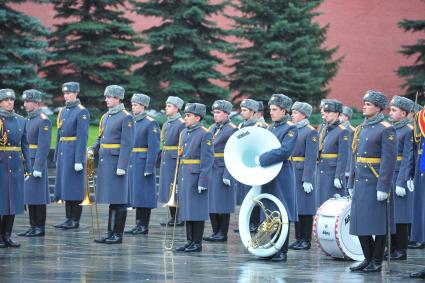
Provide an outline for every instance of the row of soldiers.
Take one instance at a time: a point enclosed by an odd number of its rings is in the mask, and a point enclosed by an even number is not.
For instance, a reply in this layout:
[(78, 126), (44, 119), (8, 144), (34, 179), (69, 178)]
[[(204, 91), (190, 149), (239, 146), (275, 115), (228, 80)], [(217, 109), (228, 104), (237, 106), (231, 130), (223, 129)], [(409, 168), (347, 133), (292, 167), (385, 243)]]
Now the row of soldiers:
[[(66, 106), (60, 111), (57, 121), (58, 131), (55, 150), (56, 174), (55, 199), (65, 201), (66, 220), (54, 227), (62, 229), (78, 229), (82, 208), (78, 205), (84, 197), (86, 154), (99, 156), (99, 163), (96, 202), (110, 204), (107, 234), (96, 242), (111, 244), (122, 242), (128, 206), (136, 208), (136, 226), (126, 232), (130, 234), (148, 234), (151, 209), (157, 207), (157, 194), (155, 188), (155, 166), (160, 149), (161, 137), (163, 144), (161, 156), (159, 201), (166, 203), (170, 196), (170, 188), (177, 176), (177, 193), (180, 209), (178, 214), (172, 208), (170, 223), (177, 217), (179, 226), (185, 221), (187, 243), (176, 250), (187, 252), (201, 251), (205, 220), (211, 219), (213, 233), (203, 240), (221, 242), (227, 240), (230, 215), (235, 209), (235, 202), (240, 203), (249, 188), (233, 179), (224, 165), (224, 147), (228, 139), (238, 128), (228, 119), (234, 105), (224, 100), (217, 100), (212, 106), (215, 123), (209, 130), (200, 125), (206, 113), (206, 106), (199, 103), (186, 103), (184, 120), (180, 114), (184, 101), (177, 97), (168, 97), (165, 110), (167, 118), (161, 132), (157, 122), (145, 114), (151, 98), (138, 92), (132, 96), (132, 116), (123, 105), (124, 89), (116, 85), (107, 86), (104, 93), (108, 111), (100, 119), (98, 140), (86, 151), (90, 116), (77, 97), (80, 91), (78, 83), (70, 82), (62, 86)], [(414, 135), (408, 116), (417, 105), (405, 97), (395, 96), (391, 102), (390, 123), (384, 121), (383, 111), (387, 105), (387, 98), (381, 92), (369, 91), (363, 96), (365, 121), (354, 130), (347, 120), (352, 112), (335, 99), (322, 100), (321, 112), (324, 122), (317, 131), (308, 121), (313, 109), (307, 102), (295, 102), (283, 94), (273, 94), (268, 102), (272, 123), (268, 125), (256, 117), (261, 104), (251, 99), (244, 99), (240, 106), (244, 121), (238, 127), (255, 126), (267, 127), (281, 142), (281, 148), (267, 152), (255, 158), (256, 165), (265, 167), (280, 162), (284, 163), (278, 177), (263, 186), (263, 191), (277, 196), (285, 206), (290, 221), (295, 223), (296, 240), (290, 247), (296, 249), (310, 249), (312, 219), (318, 206), (335, 194), (346, 195), (346, 188), (353, 197), (350, 228), (350, 233), (358, 236), (366, 259), (352, 271), (379, 271), (382, 265), (388, 212), (384, 201), (393, 195), (392, 212), (394, 250), (388, 252), (391, 259), (405, 259), (409, 224), (412, 223), (412, 239), (424, 243), (423, 214), (413, 215), (413, 211), (421, 212), (420, 206), (414, 211), (416, 201), (412, 206), (414, 187), (421, 186), (422, 174), (414, 161), (421, 156), (422, 135)], [(14, 215), (23, 212), (24, 203), (29, 207), (30, 227), (22, 236), (41, 236), (45, 234), (46, 204), (50, 202), (47, 187), (47, 156), (50, 146), (51, 122), (40, 110), (43, 95), (35, 89), (23, 92), (24, 106), (29, 114), (27, 120), (13, 112), (15, 93), (9, 89), (1, 89), (0, 94), (1, 139), (0, 146), (1, 185), (0, 194), (1, 235), (0, 246), (20, 246), (11, 237)], [(283, 247), (272, 257), (271, 261), (286, 261), (289, 235)], [(253, 215), (253, 232), (258, 224), (259, 209)]]

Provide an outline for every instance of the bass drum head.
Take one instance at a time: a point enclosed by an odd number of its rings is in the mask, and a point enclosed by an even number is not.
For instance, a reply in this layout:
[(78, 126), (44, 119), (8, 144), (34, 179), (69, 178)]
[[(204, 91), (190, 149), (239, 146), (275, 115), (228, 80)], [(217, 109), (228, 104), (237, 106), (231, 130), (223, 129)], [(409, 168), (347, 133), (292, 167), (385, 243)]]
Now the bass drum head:
[(358, 261), (362, 261), (364, 258), (360, 243), (357, 236), (349, 235), (351, 200), (347, 197), (336, 197), (328, 200), (319, 208), (314, 220), (314, 234), (320, 249), (327, 255), (336, 258), (350, 259)]
[(336, 224), (336, 237), (338, 245), (346, 257), (347, 257), (356, 261), (363, 261), (364, 257), (358, 237), (353, 235), (349, 234), (350, 219), (351, 201), (349, 201), (350, 203), (343, 211), (338, 217)]

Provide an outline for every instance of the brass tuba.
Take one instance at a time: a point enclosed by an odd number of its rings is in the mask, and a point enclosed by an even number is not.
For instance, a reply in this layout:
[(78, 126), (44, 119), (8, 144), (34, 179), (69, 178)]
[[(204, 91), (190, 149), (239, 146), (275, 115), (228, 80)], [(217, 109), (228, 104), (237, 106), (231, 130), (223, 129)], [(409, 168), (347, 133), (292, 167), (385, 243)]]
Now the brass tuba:
[[(281, 201), (276, 197), (270, 194), (261, 193), (261, 185), (268, 183), (276, 177), (282, 168), (282, 162), (277, 164), (265, 167), (255, 165), (255, 157), (273, 149), (281, 148), (281, 142), (269, 131), (263, 128), (254, 126), (238, 129), (229, 139), (226, 144), (224, 152), (224, 160), (228, 171), (236, 180), (246, 185), (252, 186), (242, 203), (239, 214), (239, 231), (241, 239), (245, 247), (253, 254), (260, 257), (268, 257), (274, 255), (284, 244), (289, 228), (287, 212)], [(253, 210), (256, 205), (260, 206), (265, 219), (258, 228), (255, 234), (251, 236), (249, 225), (250, 216)], [(263, 201), (265, 199), (273, 204), (279, 209), (273, 211), (267, 207)]]

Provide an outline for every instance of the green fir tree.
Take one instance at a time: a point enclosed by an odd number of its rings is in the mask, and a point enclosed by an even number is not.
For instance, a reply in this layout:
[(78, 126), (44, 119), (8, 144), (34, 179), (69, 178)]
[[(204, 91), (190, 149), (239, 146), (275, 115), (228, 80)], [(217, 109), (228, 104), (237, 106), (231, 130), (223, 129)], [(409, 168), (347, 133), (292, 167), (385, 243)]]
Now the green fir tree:
[(242, 15), (231, 17), (235, 21), (233, 33), (243, 41), (231, 56), (237, 61), (231, 66), (235, 69), (230, 75), (230, 88), (236, 93), (235, 100), (245, 97), (251, 97), (255, 99), (267, 100), (274, 93), (283, 93), (296, 100), (305, 101), (316, 104), (321, 99), (326, 96), (329, 91), (326, 87), (329, 82), (335, 75), (343, 58), (333, 58), (338, 48), (323, 48), (328, 26), (322, 27), (312, 20), (319, 15), (316, 8), (324, 1), (272, 0), (257, 1), (253, 0), (242, 0), (232, 4)]
[[(60, 89), (63, 82), (70, 81), (78, 81), (82, 87), (80, 97), (85, 104), (94, 107), (99, 106), (98, 102), (103, 100), (103, 93), (106, 86), (112, 84), (117, 84), (123, 86), (128, 94), (142, 91), (144, 86), (143, 79), (132, 75), (131, 67), (139, 62), (139, 58), (135, 54), (141, 47), (141, 40), (132, 28), (132, 22), (124, 14), (127, 1), (97, 0), (54, 0), (55, 18), (61, 20), (61, 24), (55, 25), (55, 29), (50, 38), (49, 45), (53, 53), (53, 58), (45, 69), (48, 76), (55, 84), (55, 94), (61, 95)], [(131, 95), (126, 95), (127, 101)]]
[(39, 75), (39, 71), (48, 56), (47, 49), (47, 38), (49, 32), (38, 19), (17, 11), (11, 7), (11, 4), (25, 2), (22, 0), (15, 0), (11, 1), (0, 1), (0, 88), (10, 88), (14, 90), (19, 98), (23, 90), (33, 88), (38, 89), (43, 92), (51, 87), (50, 83)]
[[(424, 91), (425, 85), (425, 37), (421, 37), (423, 38), (418, 39), (415, 44), (402, 46), (402, 50), (399, 52), (408, 57), (416, 58), (413, 64), (409, 66), (402, 66), (398, 68), (397, 72), (399, 76), (403, 78), (406, 82), (401, 86), (406, 89), (406, 95), (411, 98), (415, 100), (416, 93)], [(403, 29), (407, 32), (424, 33), (425, 31), (425, 20), (407, 20), (405, 19), (399, 23), (399, 27)], [(425, 99), (422, 95), (419, 99), (421, 103), (425, 101)]]
[(141, 57), (145, 64), (134, 73), (145, 78), (146, 86), (146, 91), (158, 98), (152, 103), (162, 107), (165, 99), (168, 95), (178, 96), (189, 102), (200, 101), (210, 106), (214, 100), (228, 98), (228, 91), (216, 83), (225, 77), (215, 68), (223, 62), (216, 52), (226, 52), (230, 45), (223, 38), (226, 32), (220, 28), (209, 18), (219, 13), (224, 9), (225, 3), (212, 4), (207, 0), (184, 0), (180, 1), (149, 1), (145, 2), (131, 1), (134, 5), (136, 13), (149, 17), (156, 17), (160, 19), (161, 23), (144, 31), (143, 36), (144, 42), (150, 46), (150, 50)]

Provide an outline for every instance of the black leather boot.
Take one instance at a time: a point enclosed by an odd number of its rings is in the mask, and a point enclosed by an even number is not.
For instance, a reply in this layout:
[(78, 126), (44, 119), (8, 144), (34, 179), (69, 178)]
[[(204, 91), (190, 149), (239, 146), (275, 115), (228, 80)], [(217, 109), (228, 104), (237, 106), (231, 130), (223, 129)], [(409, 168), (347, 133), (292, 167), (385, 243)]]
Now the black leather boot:
[(194, 242), (193, 243), (192, 232), (192, 221), (186, 221), (185, 226), (186, 224), (186, 234), (187, 240), (186, 244), (176, 249), (177, 252), (184, 252), (186, 248), (190, 247)]
[(366, 259), (361, 262), (362, 263), (357, 264), (357, 263), (350, 267), (350, 271), (355, 272), (359, 272), (364, 270), (364, 268), (365, 268), (369, 265), (370, 261), (370, 259)]
[(310, 241), (303, 239), (302, 239), (298, 245), (293, 248), (295, 250), (309, 250), (311, 248), (311, 244)]
[(210, 213), (209, 216), (210, 216), (210, 220), (212, 228), (212, 233), (211, 235), (207, 237), (203, 237), (203, 240), (208, 241), (214, 241), (214, 237), (215, 237), (219, 230), (219, 219), (220, 215), (215, 213)]
[(219, 214), (219, 226), (218, 233), (213, 237), (213, 241), (216, 242), (226, 242), (227, 240), (227, 235), (229, 227), (230, 218), (230, 214)]
[(67, 201), (65, 201), (65, 202), (66, 220), (61, 223), (53, 225), (53, 227), (58, 228), (63, 228), (64, 225), (70, 225), (72, 214), (72, 206), (71, 202)]
[(113, 233), (112, 232), (112, 228), (115, 224), (116, 212), (114, 209), (110, 208), (109, 207), (108, 225), (106, 235), (99, 239), (97, 239), (93, 240), (97, 243), (105, 243), (105, 241), (111, 237)]
[(187, 247), (184, 251), (185, 252), (201, 252), (202, 250), (202, 241), (204, 229), (204, 221), (193, 221), (192, 232), (193, 244)]
[(2, 222), (4, 228), (3, 231), (4, 231), (3, 236), (3, 240), (6, 245), (6, 246), (11, 247), (16, 247), (14, 248), (20, 247), (20, 244), (16, 242), (11, 238), (15, 215), (6, 215), (8, 216), (3, 216), (3, 220)]
[(133, 234), (134, 231), (138, 229), (136, 228), (141, 225), (142, 211), (140, 208), (136, 208), (136, 217), (135, 226), (132, 228), (125, 231), (123, 232), (126, 234)]
[(122, 243), (123, 237), (123, 233), (124, 231), (127, 214), (127, 209), (124, 205), (117, 208), (116, 209), (116, 218), (112, 236), (105, 240), (106, 245), (107, 244), (117, 244)]
[(36, 225), (34, 220), (35, 218), (34, 214), (35, 210), (35, 206), (31, 205), (26, 206), (28, 207), (29, 220), (30, 226), (26, 231), (19, 233), (17, 233), (17, 236), (21, 236), (19, 237), (26, 236), (28, 234), (34, 229)]
[(151, 210), (150, 208), (138, 208), (141, 212), (141, 218), (139, 224), (136, 228), (136, 229), (131, 233), (135, 235), (140, 234), (148, 234), (149, 230), (149, 228), (148, 230), (150, 220)]
[(378, 259), (372, 259), (372, 260), (363, 270), (363, 272), (369, 273), (370, 272), (377, 272), (381, 271), (382, 267), (382, 260)]
[(26, 235), (28, 237), (41, 237), (45, 235), (45, 231), (46, 211), (46, 205), (35, 205), (34, 220), (34, 224), (35, 226), (33, 230)]
[(67, 229), (75, 229), (79, 228), (79, 222), (81, 217), (82, 211), (82, 206), (79, 205), (80, 201), (72, 201), (71, 204), (71, 221), (63, 225), (62, 228)]
[(412, 273), (409, 275), (411, 279), (412, 278), (420, 278), (425, 279), (425, 269), (422, 270), (417, 272)]

